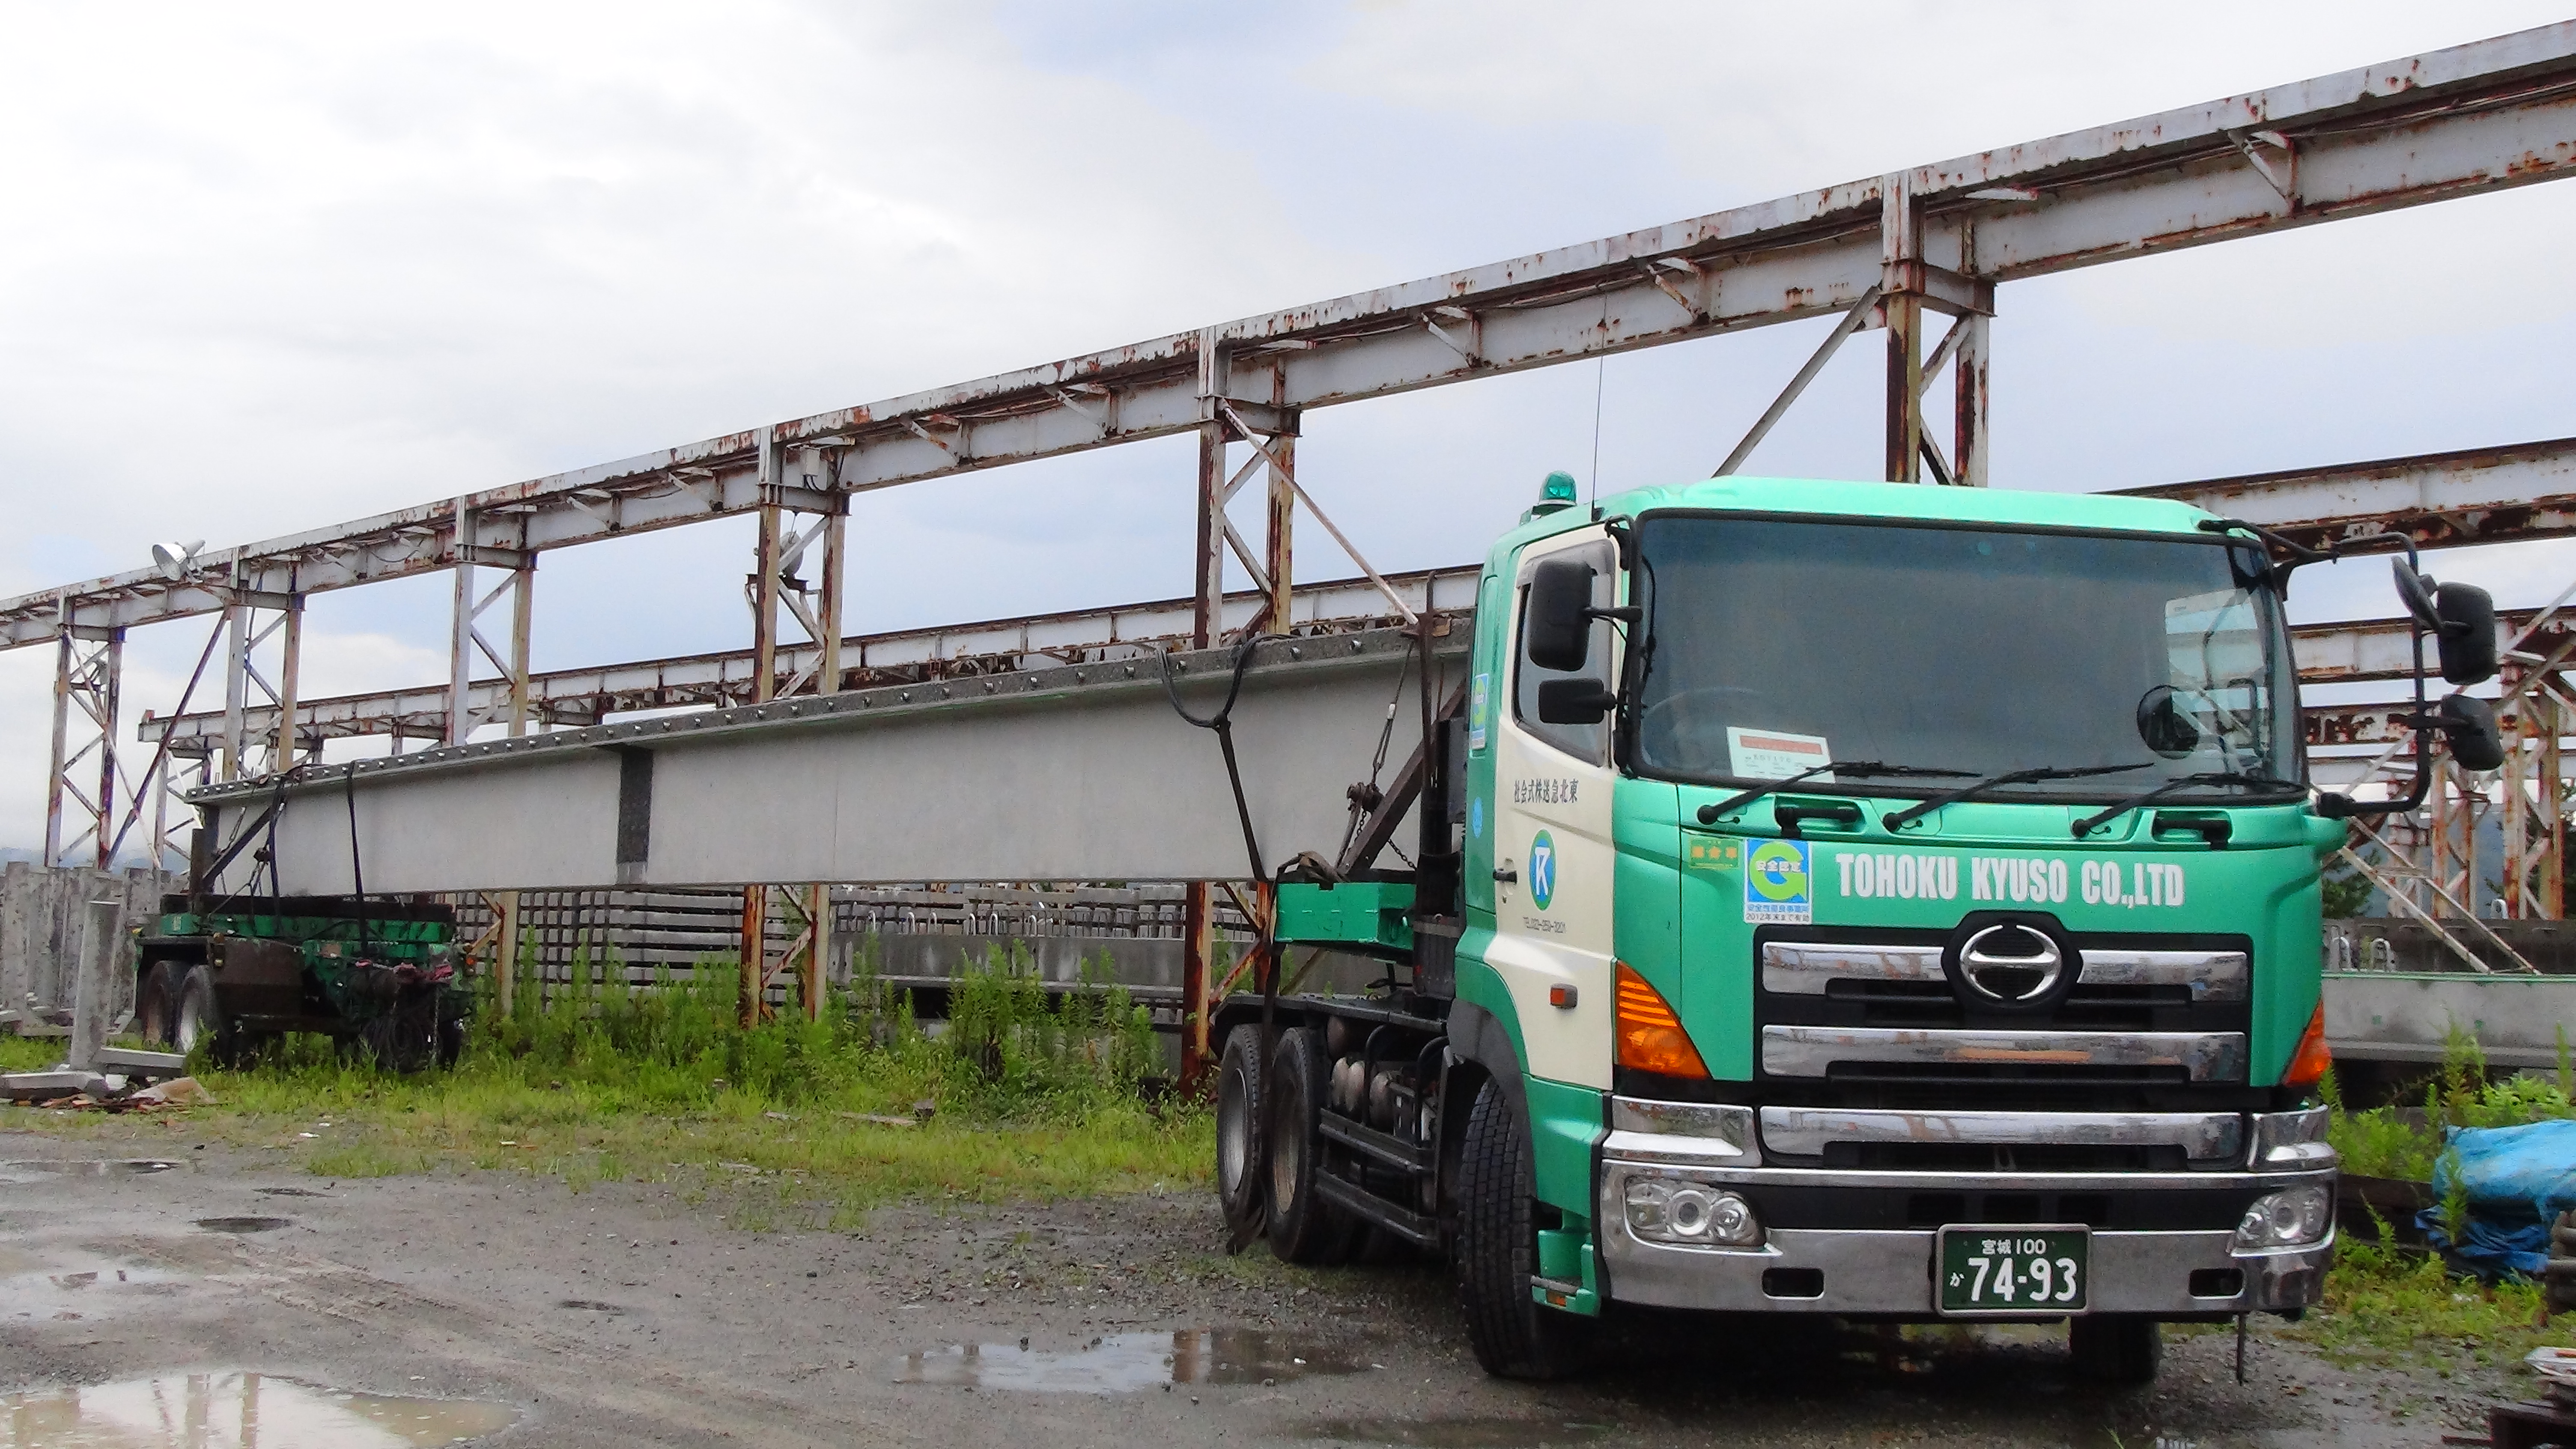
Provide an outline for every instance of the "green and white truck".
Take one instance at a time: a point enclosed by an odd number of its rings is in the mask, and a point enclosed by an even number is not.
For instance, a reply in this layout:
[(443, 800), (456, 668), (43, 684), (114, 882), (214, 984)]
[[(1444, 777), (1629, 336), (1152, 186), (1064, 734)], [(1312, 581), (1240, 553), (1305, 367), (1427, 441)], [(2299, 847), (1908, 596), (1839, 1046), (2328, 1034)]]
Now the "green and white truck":
[(2417, 623), (2418, 772), (2413, 798), (2361, 801), (2309, 788), (2283, 595), (2294, 567), (2323, 556), (2178, 503), (2121, 497), (1729, 477), (1577, 504), (1562, 474), (1483, 565), (1464, 704), (1434, 732), (1409, 869), (1278, 881), (1274, 946), (1326, 946), (1388, 961), (1387, 981), (1361, 995), (1233, 997), (1219, 1010), (1219, 1189), (1239, 1242), (1262, 1233), (1285, 1259), (1328, 1262), (1377, 1237), (1450, 1257), (1475, 1352), (1492, 1373), (1542, 1378), (1579, 1368), (1602, 1315), (1624, 1306), (1905, 1320), (2066, 1321), (2078, 1370), (2114, 1382), (2154, 1376), (2161, 1324), (2300, 1312), (2317, 1301), (2332, 1248), (2336, 1161), (2314, 1091), (2327, 1062), (2320, 1017), (2320, 864), (2344, 842), (2347, 817), (2414, 807), (2438, 736), (2467, 768), (2492, 768), (2499, 747), (2489, 707), (2462, 694), (2425, 704), (2425, 641), (2455, 685), (2493, 675), (2492, 605), (2481, 590), (2427, 580), (2403, 538), (2352, 541), (2402, 554), (2397, 585)]

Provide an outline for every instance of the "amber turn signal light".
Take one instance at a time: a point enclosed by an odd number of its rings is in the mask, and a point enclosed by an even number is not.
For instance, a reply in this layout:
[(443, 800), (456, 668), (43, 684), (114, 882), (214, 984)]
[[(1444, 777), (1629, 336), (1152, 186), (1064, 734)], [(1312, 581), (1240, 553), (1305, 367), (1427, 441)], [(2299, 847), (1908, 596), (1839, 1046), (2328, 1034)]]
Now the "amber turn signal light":
[(2315, 1086), (2331, 1066), (2331, 1056), (2326, 1039), (2322, 1000), (2320, 1001), (2300, 1039), (2283, 1077), (2283, 1085), (2300, 1090)]
[(1707, 1078), (1707, 1069), (1672, 1008), (1654, 987), (1624, 962), (1616, 962), (1616, 1061), (1618, 1066), (1673, 1076)]

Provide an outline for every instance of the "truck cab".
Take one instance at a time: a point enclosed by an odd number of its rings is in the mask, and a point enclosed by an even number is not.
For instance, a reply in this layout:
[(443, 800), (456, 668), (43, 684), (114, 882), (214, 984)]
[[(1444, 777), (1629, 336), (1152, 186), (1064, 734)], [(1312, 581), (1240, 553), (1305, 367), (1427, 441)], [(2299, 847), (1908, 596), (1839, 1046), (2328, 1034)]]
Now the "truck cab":
[[(2332, 1249), (2336, 1161), (2314, 1093), (2327, 1064), (2320, 1011), (2321, 866), (2346, 840), (2345, 815), (2399, 808), (2310, 790), (2283, 601), (2291, 546), (2171, 501), (1901, 485), (1726, 478), (1535, 510), (1488, 555), (1456, 721), (1433, 737), (1414, 871), (1278, 884), (1276, 939), (1373, 952), (1400, 966), (1378, 998), (1270, 998), (1263, 1030), (1236, 1000), (1220, 1080), (1220, 1191), (1292, 1256), (1325, 1261), (1358, 1231), (1390, 1234), (1453, 1259), (1479, 1359), (1501, 1374), (1542, 1378), (1580, 1365), (1593, 1320), (1617, 1304), (1898, 1320), (2066, 1320), (2080, 1370), (2113, 1381), (2153, 1376), (2159, 1323), (2298, 1313), (2317, 1302)], [(2407, 554), (2399, 584), (2454, 682), (2475, 682), (2479, 608), (2492, 672), (2492, 611), (2479, 591), (2424, 580)], [(2458, 696), (2422, 716), (2471, 765), (2495, 740)]]

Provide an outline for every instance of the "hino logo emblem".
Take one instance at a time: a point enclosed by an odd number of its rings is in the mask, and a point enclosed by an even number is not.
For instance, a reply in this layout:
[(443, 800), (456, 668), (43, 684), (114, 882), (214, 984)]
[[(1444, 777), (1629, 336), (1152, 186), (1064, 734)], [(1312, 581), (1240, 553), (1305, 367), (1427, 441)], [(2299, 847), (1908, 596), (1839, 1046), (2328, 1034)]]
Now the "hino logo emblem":
[(2067, 965), (2063, 950), (2047, 934), (2027, 926), (2007, 922), (1986, 926), (1968, 937), (1957, 952), (1958, 976), (1969, 991), (1991, 1003), (2009, 1006), (2036, 1002), (2055, 988)]

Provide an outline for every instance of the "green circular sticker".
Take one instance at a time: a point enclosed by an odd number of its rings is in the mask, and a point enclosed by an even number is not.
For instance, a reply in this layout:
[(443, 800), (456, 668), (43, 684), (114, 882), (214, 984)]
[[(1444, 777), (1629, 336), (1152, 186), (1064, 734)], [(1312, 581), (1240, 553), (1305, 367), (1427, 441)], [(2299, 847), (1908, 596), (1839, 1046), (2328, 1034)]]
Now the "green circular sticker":
[(1531, 897), (1536, 908), (1543, 912), (1549, 909), (1555, 892), (1556, 880), (1555, 849), (1550, 832), (1542, 830), (1536, 834), (1531, 847), (1528, 866)]
[(1748, 885), (1765, 900), (1786, 902), (1804, 898), (1809, 888), (1807, 864), (1804, 853), (1796, 844), (1774, 839), (1754, 848), (1748, 860)]

